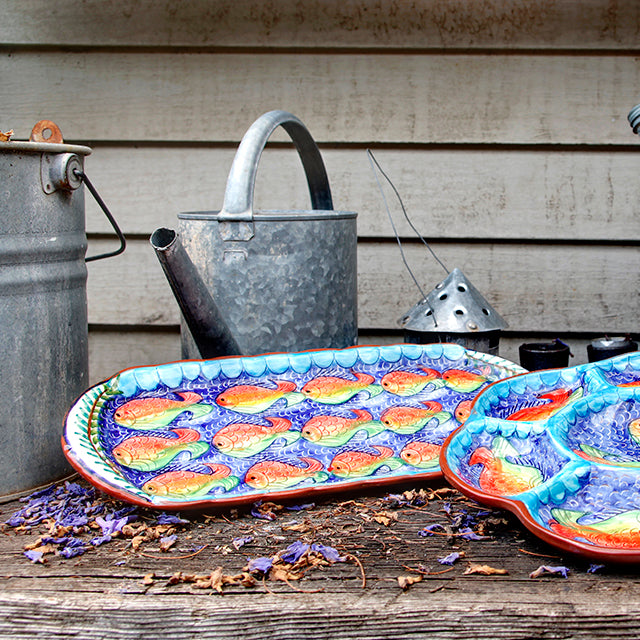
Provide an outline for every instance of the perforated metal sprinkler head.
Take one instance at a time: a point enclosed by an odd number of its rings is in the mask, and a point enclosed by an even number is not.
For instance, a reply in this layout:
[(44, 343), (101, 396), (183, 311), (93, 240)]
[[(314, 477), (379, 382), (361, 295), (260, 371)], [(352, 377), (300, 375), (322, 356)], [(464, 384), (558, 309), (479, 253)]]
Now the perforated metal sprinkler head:
[(508, 326), (506, 322), (493, 308), (467, 278), (460, 269), (454, 268), (429, 294), (415, 305), (401, 318), (400, 323), (404, 330), (404, 342), (417, 343), (452, 342), (470, 349), (498, 355), (500, 332)]

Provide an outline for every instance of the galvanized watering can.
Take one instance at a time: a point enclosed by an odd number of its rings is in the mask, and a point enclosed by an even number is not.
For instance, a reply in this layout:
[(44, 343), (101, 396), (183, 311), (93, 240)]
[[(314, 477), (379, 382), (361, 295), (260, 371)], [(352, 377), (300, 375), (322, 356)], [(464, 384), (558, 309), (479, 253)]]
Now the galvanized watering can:
[[(125, 247), (125, 239), (83, 171), (84, 159), (92, 150), (84, 146), (64, 144), (60, 130), (52, 121), (41, 121), (34, 126), (30, 141), (3, 140), (0, 145), (0, 331), (2, 346), (0, 360), (0, 488), (1, 499), (25, 492), (72, 473), (59, 444), (64, 415), (72, 403), (88, 386), (88, 339), (86, 283), (87, 275), (86, 261), (120, 253)], [(83, 182), (98, 200), (121, 240), (120, 248), (110, 253), (85, 259), (86, 240)]]
[[(357, 342), (357, 244), (356, 212), (333, 211), (332, 197), (324, 164), (315, 142), (302, 122), (290, 113), (276, 109), (263, 115), (248, 129), (239, 146), (228, 177), (223, 207), (219, 212), (179, 213), (179, 231), (157, 228), (150, 239), (180, 307), (188, 331), (182, 331), (182, 357), (189, 358), (347, 347)], [(311, 210), (254, 211), (253, 202), (254, 187), (259, 160), (268, 139), (278, 126), (282, 126), (292, 139), (304, 167), (311, 199)]]

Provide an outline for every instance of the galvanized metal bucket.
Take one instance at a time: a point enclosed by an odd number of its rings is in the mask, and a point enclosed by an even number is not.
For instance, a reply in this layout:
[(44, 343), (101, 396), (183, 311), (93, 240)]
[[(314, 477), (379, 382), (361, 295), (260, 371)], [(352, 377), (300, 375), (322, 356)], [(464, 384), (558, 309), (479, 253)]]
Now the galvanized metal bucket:
[[(264, 114), (249, 129), (241, 141), (228, 177), (223, 207), (220, 212), (192, 212), (179, 214), (179, 235), (188, 255), (198, 271), (243, 354), (328, 348), (341, 348), (353, 345), (357, 342), (357, 233), (355, 212), (334, 211), (327, 174), (319, 151), (311, 135), (300, 120), (288, 112), (278, 110)], [(259, 160), (269, 137), (279, 125), (286, 130), (296, 147), (305, 171), (311, 199), (311, 210), (254, 211), (253, 202), (254, 186)], [(199, 357), (198, 352), (188, 331), (183, 327), (183, 354), (185, 358)]]
[(0, 143), (0, 283), (0, 464), (0, 499), (22, 493), (61, 478), (71, 473), (60, 444), (61, 428), (66, 411), (88, 385), (88, 339), (85, 253), (87, 245), (85, 230), (84, 190), (79, 188), (83, 181), (83, 158), (92, 152), (88, 147), (60, 143), (11, 141)]

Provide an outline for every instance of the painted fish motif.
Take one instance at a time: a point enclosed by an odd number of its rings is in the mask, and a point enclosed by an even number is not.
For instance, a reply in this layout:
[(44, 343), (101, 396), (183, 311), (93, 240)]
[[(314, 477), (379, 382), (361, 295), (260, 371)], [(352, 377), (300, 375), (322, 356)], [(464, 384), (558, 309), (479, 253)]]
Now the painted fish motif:
[(211, 412), (213, 407), (201, 402), (202, 396), (194, 392), (181, 392), (177, 394), (182, 400), (173, 400), (169, 398), (155, 397), (132, 399), (121, 406), (114, 412), (114, 419), (117, 424), (130, 428), (141, 430), (166, 427), (179, 415), (186, 411), (192, 412), (194, 418), (199, 418)]
[(304, 457), (299, 459), (306, 466), (299, 466), (275, 460), (267, 460), (256, 463), (247, 470), (244, 480), (246, 484), (255, 489), (266, 490), (279, 490), (294, 486), (308, 479), (312, 479), (316, 482), (322, 482), (328, 478), (328, 474), (324, 472), (322, 463), (314, 458)]
[(346, 478), (368, 476), (372, 474), (381, 467), (386, 465), (392, 470), (399, 468), (403, 464), (402, 461), (394, 457), (394, 453), (391, 448), (384, 446), (371, 446), (379, 453), (375, 455), (367, 452), (358, 450), (341, 452), (333, 458), (327, 470), (337, 476)]
[(458, 369), (450, 369), (441, 374), (446, 386), (459, 393), (470, 393), (478, 389), (491, 379), (487, 376), (478, 374)]
[(482, 464), (483, 468), (479, 477), (479, 485), (486, 492), (495, 495), (509, 495), (521, 493), (541, 484), (543, 480), (541, 471), (534, 467), (510, 462), (506, 457), (517, 458), (520, 453), (504, 438), (499, 436), (493, 439), (492, 448), (480, 447), (473, 452), (469, 460), (469, 465)]
[(628, 427), (630, 436), (636, 443), (640, 444), (640, 418), (634, 420), (629, 423)]
[(294, 405), (304, 400), (304, 396), (296, 391), (296, 383), (289, 381), (278, 381), (275, 389), (267, 387), (252, 385), (237, 385), (226, 390), (217, 396), (216, 403), (223, 407), (240, 413), (253, 414), (261, 413), (269, 408), (282, 398), (286, 400), (288, 406)]
[(231, 469), (227, 466), (222, 464), (206, 463), (204, 464), (211, 469), (211, 473), (202, 473), (186, 470), (182, 470), (167, 472), (149, 480), (142, 486), (142, 490), (149, 494), (160, 497), (179, 498), (188, 498), (204, 496), (214, 488), (222, 487), (226, 492), (235, 487), (239, 481), (237, 477), (230, 475)]
[(473, 400), (462, 400), (457, 406), (454, 412), (455, 417), (458, 422), (462, 424), (467, 420), (471, 412)]
[(544, 404), (528, 407), (521, 409), (508, 416), (506, 420), (517, 421), (534, 421), (547, 419), (568, 404), (583, 396), (583, 389), (580, 387), (573, 392), (569, 389), (557, 389), (539, 396), (539, 400), (549, 400), (549, 402)]
[(636, 468), (640, 467), (640, 461), (633, 461), (626, 458), (615, 453), (606, 451), (583, 443), (581, 444), (579, 449), (573, 449), (574, 453), (586, 460), (602, 464), (613, 465), (621, 467)]
[(623, 387), (640, 387), (640, 380), (636, 380), (624, 383), (616, 386)]
[(335, 405), (345, 403), (354, 396), (362, 391), (367, 391), (370, 397), (374, 397), (383, 391), (380, 385), (374, 384), (375, 378), (369, 374), (353, 372), (356, 379), (352, 380), (333, 376), (322, 376), (312, 379), (303, 386), (301, 390), (302, 394), (309, 399), (319, 403)]
[(444, 383), (439, 372), (433, 369), (420, 367), (425, 373), (421, 374), (408, 371), (398, 370), (387, 373), (381, 380), (381, 384), (384, 390), (392, 394), (402, 396), (412, 396), (421, 392), (427, 385), (431, 385), (433, 389), (441, 387)]
[(442, 405), (436, 401), (426, 401), (421, 403), (427, 408), (420, 408), (409, 406), (400, 406), (392, 407), (386, 410), (381, 414), (380, 419), (387, 429), (399, 434), (412, 434), (417, 432), (433, 419), (437, 420), (438, 424), (442, 424), (451, 418), (451, 413), (442, 410)]
[(640, 510), (633, 510), (621, 513), (601, 521), (589, 524), (582, 524), (578, 521), (588, 513), (557, 508), (552, 510), (553, 519), (548, 523), (551, 530), (565, 537), (573, 539), (581, 539), (598, 546), (610, 548), (638, 548), (640, 544)]
[(429, 443), (418, 441), (407, 443), (400, 453), (400, 458), (410, 465), (416, 467), (424, 469), (432, 469), (438, 467), (439, 463), (439, 458), (441, 446), (433, 443)]
[(268, 448), (277, 438), (283, 437), (289, 444), (299, 438), (299, 433), (289, 431), (292, 424), (290, 420), (279, 417), (265, 417), (271, 426), (249, 423), (231, 423), (221, 428), (213, 438), (213, 443), (221, 452), (234, 457), (245, 458), (256, 454)]
[(346, 418), (341, 416), (321, 415), (313, 417), (304, 424), (301, 431), (302, 438), (319, 445), (333, 447), (343, 445), (353, 437), (358, 431), (365, 430), (370, 437), (379, 433), (385, 429), (379, 421), (375, 421), (370, 413), (363, 409), (353, 409), (356, 418)]
[(141, 471), (154, 471), (162, 468), (182, 452), (187, 451), (195, 458), (207, 452), (210, 448), (207, 443), (200, 441), (200, 433), (192, 429), (176, 429), (171, 430), (178, 437), (146, 436), (136, 436), (125, 439), (112, 450), (112, 454), (118, 463), (126, 467)]

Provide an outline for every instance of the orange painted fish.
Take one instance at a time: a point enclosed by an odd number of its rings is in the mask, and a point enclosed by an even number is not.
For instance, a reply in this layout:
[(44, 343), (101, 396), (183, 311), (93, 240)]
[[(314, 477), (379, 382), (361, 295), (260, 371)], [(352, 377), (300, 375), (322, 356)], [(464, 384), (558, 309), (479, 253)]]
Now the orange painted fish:
[(451, 369), (446, 371), (442, 374), (442, 378), (447, 386), (457, 392), (462, 393), (470, 393), (478, 389), (490, 380), (488, 376), (478, 374), (467, 371), (456, 369)]
[(206, 496), (213, 488), (222, 487), (226, 492), (235, 487), (239, 481), (237, 477), (230, 475), (231, 469), (227, 466), (222, 464), (206, 463), (204, 464), (211, 469), (211, 473), (202, 473), (186, 470), (182, 470), (167, 472), (149, 480), (142, 486), (142, 490), (149, 494), (160, 497), (175, 498), (187, 498)]
[(399, 434), (412, 434), (417, 432), (433, 419), (437, 420), (438, 424), (442, 424), (451, 418), (451, 413), (442, 410), (442, 405), (436, 401), (426, 401), (421, 403), (427, 408), (419, 408), (411, 406), (400, 406), (392, 407), (386, 410), (381, 414), (380, 419), (387, 429)]
[(629, 423), (628, 427), (630, 436), (635, 442), (640, 444), (640, 418), (634, 420)]
[(221, 428), (213, 438), (213, 443), (221, 452), (234, 457), (244, 458), (254, 455), (266, 449), (276, 438), (283, 437), (289, 443), (299, 438), (299, 433), (289, 431), (292, 424), (290, 420), (279, 417), (264, 417), (272, 426), (248, 423), (231, 423)]
[(640, 387), (640, 380), (636, 380), (624, 383), (616, 386), (623, 387)]
[(537, 397), (541, 400), (549, 400), (550, 402), (543, 404), (524, 408), (517, 411), (507, 417), (507, 420), (516, 421), (534, 421), (547, 419), (571, 402), (583, 396), (583, 389), (580, 387), (572, 392), (568, 389), (558, 388)]
[(364, 430), (370, 437), (379, 433), (385, 429), (379, 421), (375, 421), (370, 413), (363, 409), (353, 409), (356, 418), (346, 418), (341, 416), (323, 415), (314, 416), (303, 425), (301, 432), (302, 438), (320, 445), (333, 447), (343, 445), (359, 431)]
[(161, 397), (138, 398), (128, 401), (117, 409), (114, 414), (114, 419), (117, 424), (130, 428), (140, 430), (167, 427), (178, 415), (186, 411), (192, 413), (194, 418), (199, 418), (211, 412), (212, 406), (199, 402), (204, 398), (195, 392), (181, 392), (176, 394), (182, 399), (178, 401)]
[(200, 433), (194, 429), (172, 429), (177, 437), (147, 436), (136, 436), (125, 439), (112, 450), (112, 454), (118, 463), (126, 467), (142, 471), (155, 471), (165, 466), (181, 453), (187, 450), (195, 458), (207, 452), (210, 448), (207, 443), (200, 441)]
[(376, 455), (363, 451), (358, 450), (341, 452), (333, 458), (327, 470), (337, 476), (346, 478), (368, 476), (372, 474), (381, 467), (387, 465), (392, 471), (403, 465), (403, 462), (394, 456), (393, 450), (389, 447), (376, 445), (371, 447), (379, 453)]
[(411, 466), (426, 469), (430, 469), (438, 467), (439, 463), (439, 458), (441, 446), (433, 443), (429, 443), (418, 441), (407, 443), (400, 453), (400, 458)]
[(265, 411), (283, 397), (286, 401), (288, 406), (292, 406), (304, 400), (304, 396), (296, 391), (296, 383), (289, 381), (278, 381), (275, 389), (267, 387), (251, 385), (237, 385), (226, 390), (217, 396), (216, 403), (223, 407), (240, 413), (255, 414)]
[(312, 478), (315, 482), (321, 482), (328, 478), (328, 474), (324, 472), (322, 463), (314, 458), (303, 457), (299, 459), (306, 466), (299, 466), (275, 460), (267, 460), (256, 463), (247, 470), (244, 480), (246, 484), (255, 489), (266, 490), (282, 490)]
[(362, 391), (368, 391), (369, 397), (373, 397), (382, 392), (382, 388), (378, 385), (374, 384), (375, 378), (369, 374), (352, 372), (356, 379), (352, 380), (333, 376), (322, 376), (312, 379), (303, 386), (301, 390), (302, 394), (309, 399), (319, 403), (335, 405), (345, 403), (354, 396)]
[(582, 524), (578, 521), (588, 513), (557, 508), (552, 510), (552, 515), (554, 519), (549, 522), (549, 526), (552, 531), (570, 539), (581, 539), (598, 546), (609, 548), (636, 549), (640, 546), (640, 510), (630, 510), (591, 524)]
[(439, 372), (433, 369), (420, 367), (424, 374), (420, 374), (408, 371), (398, 370), (387, 373), (381, 380), (381, 384), (384, 390), (395, 395), (404, 396), (412, 396), (419, 393), (429, 385), (434, 389), (443, 386), (444, 382), (442, 380)]
[(471, 412), (473, 401), (471, 400), (462, 400), (457, 406), (454, 412), (455, 417), (458, 422), (462, 424), (467, 420)]
[(483, 468), (479, 477), (479, 485), (485, 491), (493, 495), (511, 495), (524, 492), (540, 484), (543, 480), (542, 473), (537, 468), (507, 461), (507, 456), (515, 458), (519, 455), (516, 449), (503, 437), (497, 436), (492, 443), (492, 448), (480, 447), (473, 452), (469, 460), (469, 465), (482, 464)]

